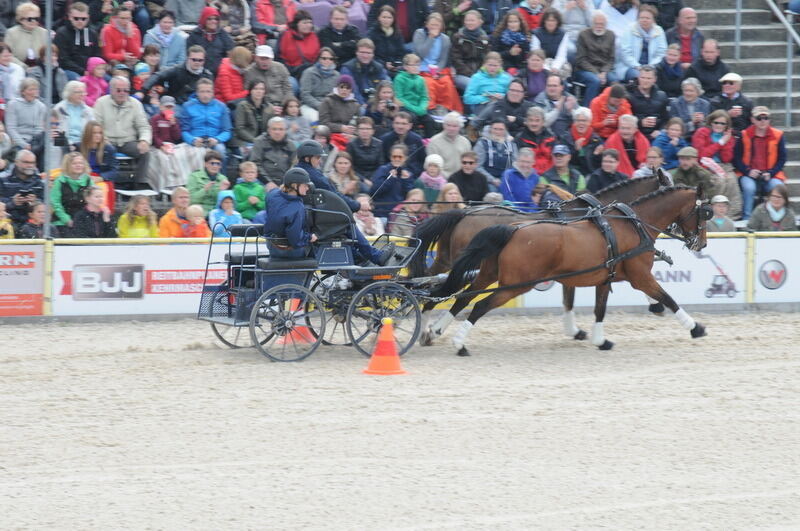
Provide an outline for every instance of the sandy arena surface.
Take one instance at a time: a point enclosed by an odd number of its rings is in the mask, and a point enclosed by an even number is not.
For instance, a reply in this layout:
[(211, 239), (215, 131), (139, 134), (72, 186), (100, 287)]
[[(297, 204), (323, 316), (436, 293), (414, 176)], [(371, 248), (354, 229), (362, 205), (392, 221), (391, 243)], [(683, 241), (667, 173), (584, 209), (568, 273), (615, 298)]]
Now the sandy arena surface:
[[(402, 359), (408, 376), (374, 377), (360, 374), (367, 361), (351, 348), (323, 348), (301, 364), (271, 363), (251, 349), (233, 351), (217, 346), (207, 324), (191, 320), (156, 323), (4, 325), (0, 365), (0, 529), (18, 529), (799, 529), (800, 521), (800, 314), (697, 315), (711, 336), (693, 341), (674, 319), (611, 312), (606, 321), (606, 335), (618, 344), (610, 353), (562, 337), (557, 317), (493, 316), (482, 321), (471, 336), (472, 358), (457, 358), (447, 340), (432, 348), (417, 348)], [(581, 325), (589, 329), (590, 315), (579, 315)]]

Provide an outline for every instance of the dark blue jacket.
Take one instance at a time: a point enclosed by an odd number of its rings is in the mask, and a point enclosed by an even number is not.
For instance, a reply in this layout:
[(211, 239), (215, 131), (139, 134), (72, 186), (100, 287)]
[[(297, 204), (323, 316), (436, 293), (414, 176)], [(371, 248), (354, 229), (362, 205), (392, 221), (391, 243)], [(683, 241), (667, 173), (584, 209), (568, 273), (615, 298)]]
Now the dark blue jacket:
[(286, 238), (290, 246), (296, 249), (307, 247), (310, 243), (311, 235), (306, 224), (306, 211), (301, 197), (287, 194), (275, 188), (268, 194), (267, 203), (267, 221), (265, 225), (265, 236)]
[(385, 164), (377, 169), (372, 178), (373, 185), (369, 192), (375, 204), (374, 212), (375, 216), (386, 218), (394, 207), (399, 203), (404, 200), (407, 193), (414, 187), (415, 177), (404, 179), (399, 177), (401, 170), (406, 168), (401, 168), (397, 169), (398, 176), (389, 177), (390, 171), (395, 168), (390, 164)]
[[(405, 167), (411, 171), (413, 178), (417, 178), (422, 171), (426, 154), (426, 150), (422, 141), (422, 137), (413, 131), (409, 131), (405, 137), (404, 142), (408, 149), (409, 156)], [(399, 136), (392, 130), (380, 137), (383, 144), (384, 156), (384, 160), (390, 160), (390, 155), (391, 147), (399, 143)]]
[(356, 57), (342, 64), (340, 73), (343, 75), (350, 75), (353, 79), (356, 85), (356, 89), (353, 94), (359, 104), (366, 104), (367, 98), (364, 92), (369, 89), (376, 89), (379, 81), (392, 81), (386, 70), (379, 62), (374, 60), (366, 66), (360, 63)]
[(13, 196), (19, 193), (20, 190), (27, 190), (34, 194), (40, 201), (43, 200), (44, 192), (44, 184), (38, 175), (34, 175), (23, 181), (16, 173), (13, 163), (8, 169), (8, 176), (0, 178), (0, 201), (5, 202), (7, 214), (11, 219), (14, 224), (19, 225), (26, 223), (28, 219), (27, 204), (21, 205), (14, 205)]
[(338, 192), (336, 188), (322, 172), (318, 169), (305, 162), (298, 162), (296, 166), (303, 169), (308, 173), (310, 178), (316, 189), (328, 190), (341, 196), (354, 213), (360, 209), (360, 203), (354, 199), (348, 197)]
[[(102, 164), (97, 162), (96, 153), (96, 149), (90, 149), (88, 152), (88, 161), (91, 170), (101, 176), (104, 181), (116, 181), (119, 167), (119, 163), (116, 157), (117, 150), (110, 143), (106, 143), (104, 147), (103, 158)], [(80, 145), (78, 145), (78, 151), (80, 151)]]

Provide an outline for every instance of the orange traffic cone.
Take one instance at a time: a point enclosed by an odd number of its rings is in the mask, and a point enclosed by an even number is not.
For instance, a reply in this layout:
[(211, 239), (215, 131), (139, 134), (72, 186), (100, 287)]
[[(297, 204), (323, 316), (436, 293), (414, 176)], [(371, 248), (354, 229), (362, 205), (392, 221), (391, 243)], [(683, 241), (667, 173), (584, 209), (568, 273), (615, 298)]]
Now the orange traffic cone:
[(397, 352), (393, 329), (393, 322), (391, 318), (384, 318), (378, 335), (378, 339), (367, 368), (362, 371), (366, 374), (377, 375), (394, 375), (407, 374), (401, 367), (399, 356)]
[[(295, 326), (289, 333), (282, 337), (277, 342), (278, 345), (282, 345), (295, 343), (313, 344), (316, 340), (307, 326)], [(291, 303), (290, 312), (296, 312), (300, 307), (300, 299), (292, 299)]]

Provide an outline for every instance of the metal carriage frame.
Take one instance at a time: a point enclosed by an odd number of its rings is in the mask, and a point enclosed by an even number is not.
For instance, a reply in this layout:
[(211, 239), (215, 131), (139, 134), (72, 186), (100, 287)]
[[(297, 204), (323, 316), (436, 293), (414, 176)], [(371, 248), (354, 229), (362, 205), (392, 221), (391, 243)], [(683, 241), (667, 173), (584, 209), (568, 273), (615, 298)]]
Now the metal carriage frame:
[[(212, 250), (222, 242), (211, 238), (197, 319), (208, 321), (216, 337), (230, 348), (254, 347), (272, 361), (300, 361), (311, 355), (320, 345), (351, 345), (364, 355), (371, 356), (384, 316), (393, 318), (398, 353), (402, 355), (415, 343), (421, 331), (421, 315), (419, 299), (427, 299), (428, 293), (416, 282), (400, 278), (400, 271), (407, 266), (420, 247), (420, 240), (412, 237), (393, 237), (397, 245), (392, 259), (384, 266), (355, 264), (352, 239), (337, 237), (314, 243), (315, 258), (293, 259), (270, 259), (262, 226), (254, 225), (229, 226), (232, 237), (227, 239), (228, 248), (223, 260), (212, 261)], [(209, 283), (208, 270), (221, 265), (225, 267), (225, 280), (219, 284)], [(374, 242), (375, 247), (382, 248), (390, 243), (389, 235), (383, 235)], [(309, 208), (311, 212), (345, 216), (340, 212)], [(241, 241), (241, 250), (234, 248)]]

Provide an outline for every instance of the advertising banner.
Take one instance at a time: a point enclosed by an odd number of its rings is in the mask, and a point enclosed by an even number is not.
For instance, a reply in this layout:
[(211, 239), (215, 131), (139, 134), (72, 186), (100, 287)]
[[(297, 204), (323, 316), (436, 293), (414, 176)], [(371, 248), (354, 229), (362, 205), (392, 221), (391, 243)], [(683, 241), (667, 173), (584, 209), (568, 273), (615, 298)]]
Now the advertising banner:
[[(207, 244), (170, 244), (158, 245), (55, 246), (53, 310), (54, 315), (155, 314), (197, 312), (204, 279), (208, 248)], [(209, 267), (208, 284), (220, 284), (226, 279), (226, 268), (224, 262)], [(213, 245), (211, 262), (221, 262), (228, 251), (228, 244)], [(234, 244), (232, 250), (241, 250), (241, 244)]]
[(0, 249), (0, 316), (28, 316), (41, 315), (43, 299), (44, 249), (43, 245), (2, 245)]
[[(690, 252), (680, 241), (668, 239), (657, 239), (656, 247), (671, 257), (674, 265), (658, 260), (653, 267), (653, 274), (661, 286), (679, 305), (745, 303), (745, 291), (746, 240), (742, 238), (723, 239), (709, 239), (707, 247), (700, 253)], [(546, 308), (562, 308), (562, 291), (559, 284), (548, 283), (538, 287), (524, 295), (523, 307)], [(632, 288), (628, 282), (615, 282), (608, 300), (608, 306), (647, 306), (644, 294)], [(595, 302), (594, 287), (576, 289), (576, 307), (593, 307)]]
[(759, 237), (756, 241), (754, 271), (754, 303), (796, 302), (800, 293), (800, 257), (798, 253), (797, 239), (791, 238), (779, 238)]

